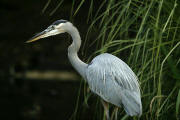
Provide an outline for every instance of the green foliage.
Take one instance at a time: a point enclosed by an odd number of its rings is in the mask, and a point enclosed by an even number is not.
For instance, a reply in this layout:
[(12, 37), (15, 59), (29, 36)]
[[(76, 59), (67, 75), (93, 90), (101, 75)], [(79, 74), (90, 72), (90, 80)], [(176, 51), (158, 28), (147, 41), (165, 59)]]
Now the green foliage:
[(179, 113), (180, 101), (180, 90), (179, 90), (177, 98), (176, 107), (176, 116), (178, 120), (178, 115), (180, 115)]
[[(153, 119), (163, 120), (168, 118), (173, 119), (178, 119), (179, 106), (180, 102), (180, 90), (178, 94), (177, 89), (180, 84), (180, 69), (178, 69), (180, 62), (180, 29), (179, 23), (180, 19), (179, 14), (180, 8), (178, 5), (180, 2), (175, 0), (145, 0), (141, 1), (137, 0), (119, 0), (121, 1), (114, 0), (102, 1), (100, 6), (96, 6), (96, 1), (92, 0), (89, 5), (89, 11), (87, 14), (87, 21), (90, 25), (87, 32), (86, 38), (83, 42), (88, 43), (96, 44), (97, 51), (90, 57), (90, 59), (99, 54), (106, 52), (111, 53), (117, 56), (126, 62), (133, 70), (137, 74), (141, 88), (143, 111), (141, 118), (132, 118), (135, 119), (142, 119), (155, 120)], [(82, 0), (78, 6), (74, 6), (76, 1), (73, 1), (72, 9), (71, 14), (71, 18), (75, 17), (81, 9), (81, 8), (86, 1)], [(103, 119), (103, 115), (95, 113), (103, 113), (100, 102), (97, 102), (97, 109), (93, 111), (95, 115), (94, 119)], [(125, 114), (125, 112), (121, 109), (118, 114), (123, 120), (132, 119)], [(85, 96), (85, 102), (87, 105), (90, 93), (86, 85), (84, 86)], [(92, 40), (91, 35), (95, 32), (99, 33), (96, 38)], [(176, 99), (177, 93), (178, 95), (177, 100)]]

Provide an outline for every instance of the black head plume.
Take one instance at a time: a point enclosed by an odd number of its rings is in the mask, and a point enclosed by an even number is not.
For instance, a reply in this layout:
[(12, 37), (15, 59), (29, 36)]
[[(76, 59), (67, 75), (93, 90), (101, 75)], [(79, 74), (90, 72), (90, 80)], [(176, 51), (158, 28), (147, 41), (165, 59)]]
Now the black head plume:
[(69, 21), (65, 20), (61, 19), (62, 20), (58, 20), (52, 23), (52, 25), (57, 25), (61, 23), (65, 23)]

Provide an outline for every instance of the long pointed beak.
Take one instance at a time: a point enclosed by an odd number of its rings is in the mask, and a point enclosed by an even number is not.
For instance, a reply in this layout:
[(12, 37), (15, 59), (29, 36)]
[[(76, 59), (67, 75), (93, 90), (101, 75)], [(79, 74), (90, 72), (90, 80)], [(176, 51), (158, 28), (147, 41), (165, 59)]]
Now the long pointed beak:
[(25, 42), (28, 43), (33, 42), (45, 37), (45, 34), (48, 32), (45, 31), (43, 31), (37, 34), (29, 40)]

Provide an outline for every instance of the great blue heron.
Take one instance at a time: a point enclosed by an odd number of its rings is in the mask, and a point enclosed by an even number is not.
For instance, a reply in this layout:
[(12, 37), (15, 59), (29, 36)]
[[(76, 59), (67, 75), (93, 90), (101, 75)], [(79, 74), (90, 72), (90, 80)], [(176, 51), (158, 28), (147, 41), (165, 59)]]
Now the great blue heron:
[[(68, 20), (57, 20), (46, 29), (33, 37), (33, 38), (26, 42), (32, 42), (42, 38), (55, 35), (66, 32), (70, 34), (72, 38), (73, 41), (71, 45), (69, 46), (68, 51), (68, 57), (72, 65), (78, 72), (88, 83), (91, 90), (92, 91), (98, 95), (107, 102), (111, 103), (119, 107), (123, 107), (128, 115), (133, 116), (140, 116), (142, 113), (142, 108), (140, 91), (139, 86), (136, 75), (134, 73), (128, 65), (116, 56), (106, 53), (97, 56), (88, 64), (85, 63), (79, 59), (78, 54), (77, 54), (80, 48), (81, 44), (81, 39), (79, 33), (77, 29), (72, 23), (67, 21)], [(106, 112), (107, 114), (107, 118), (108, 116), (108, 112)], [(104, 106), (106, 109), (105, 105)]]

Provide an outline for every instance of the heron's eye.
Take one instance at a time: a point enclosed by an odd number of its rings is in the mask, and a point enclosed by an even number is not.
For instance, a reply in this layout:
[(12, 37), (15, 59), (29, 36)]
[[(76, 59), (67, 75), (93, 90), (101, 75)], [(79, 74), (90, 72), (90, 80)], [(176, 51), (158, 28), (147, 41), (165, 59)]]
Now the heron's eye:
[(53, 29), (55, 29), (55, 26), (53, 25), (50, 27)]

